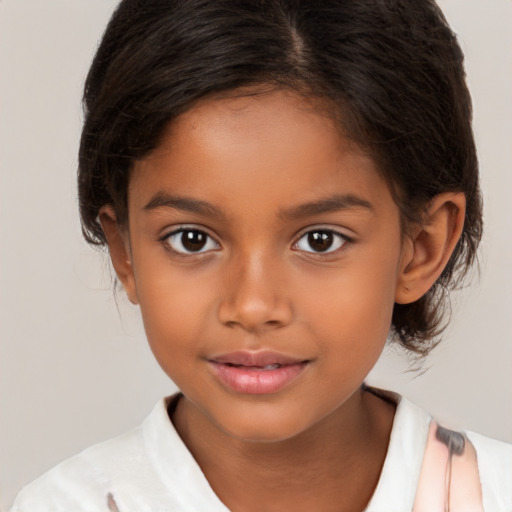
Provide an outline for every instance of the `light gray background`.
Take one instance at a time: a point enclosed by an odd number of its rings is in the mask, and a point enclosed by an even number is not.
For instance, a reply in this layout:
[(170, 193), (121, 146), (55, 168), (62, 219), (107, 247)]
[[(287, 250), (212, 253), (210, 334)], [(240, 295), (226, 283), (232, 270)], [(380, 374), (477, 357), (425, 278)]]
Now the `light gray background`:
[[(118, 312), (111, 290), (111, 276), (106, 258), (87, 247), (80, 237), (75, 190), (76, 155), (81, 121), (80, 99), (82, 83), (100, 35), (117, 1), (113, 0), (0, 0), (0, 235), (0, 430), (0, 508), (6, 508), (20, 487), (62, 459), (95, 442), (116, 435), (139, 423), (159, 398), (175, 388), (159, 368), (146, 345), (137, 310), (120, 295)], [(486, 234), (482, 249), (482, 276), (458, 296), (452, 324), (444, 342), (428, 360), (429, 370), (420, 376), (405, 372), (407, 365), (393, 353), (385, 354), (369, 381), (374, 384), (398, 390), (452, 426), (461, 426), (512, 442), (512, 233), (510, 212), (512, 183), (512, 57), (512, 0), (441, 0), (441, 5), (460, 39), (467, 58), (467, 69), (475, 107), (475, 129), (480, 158), (485, 204)]]

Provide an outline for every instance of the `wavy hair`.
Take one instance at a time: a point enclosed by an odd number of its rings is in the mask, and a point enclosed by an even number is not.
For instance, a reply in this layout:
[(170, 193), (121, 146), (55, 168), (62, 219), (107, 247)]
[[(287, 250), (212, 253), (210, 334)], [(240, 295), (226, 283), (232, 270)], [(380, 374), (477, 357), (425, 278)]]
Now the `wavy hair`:
[(122, 0), (110, 21), (87, 76), (83, 101), (85, 117), (79, 154), (78, 186), (82, 229), (88, 243), (105, 246), (105, 236), (97, 220), (99, 208), (112, 203), (121, 222), (127, 221), (127, 191), (132, 165), (156, 147), (166, 126), (203, 97), (255, 85), (290, 88), (301, 94), (323, 100), (345, 134), (370, 154), (392, 189), (406, 230), (407, 223), (420, 221), (426, 205), (437, 194), (448, 191), (465, 193), (467, 206), (463, 233), (445, 270), (429, 292), (412, 304), (394, 305), (391, 337), (415, 353), (426, 354), (443, 330), (448, 291), (459, 285), (474, 261), (482, 230), (482, 208), (478, 180), (478, 166), (471, 124), (472, 112), (470, 96), (466, 87), (462, 53), (455, 36), (435, 2), (430, 0)]

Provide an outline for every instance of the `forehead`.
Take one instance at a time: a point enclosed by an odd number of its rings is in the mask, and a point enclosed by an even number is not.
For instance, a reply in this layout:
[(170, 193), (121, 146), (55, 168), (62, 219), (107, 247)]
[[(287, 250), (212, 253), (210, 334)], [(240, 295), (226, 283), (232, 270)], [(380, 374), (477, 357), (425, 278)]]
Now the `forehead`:
[(259, 197), (262, 208), (267, 200), (283, 204), (299, 200), (305, 202), (340, 193), (372, 196), (381, 194), (387, 188), (371, 158), (341, 133), (333, 118), (326, 113), (326, 105), (285, 89), (261, 94), (248, 94), (203, 100), (175, 120), (165, 131), (158, 147), (147, 157), (136, 163), (130, 184), (129, 197), (141, 204), (158, 191), (175, 193), (221, 203), (226, 209), (237, 200), (247, 208)]

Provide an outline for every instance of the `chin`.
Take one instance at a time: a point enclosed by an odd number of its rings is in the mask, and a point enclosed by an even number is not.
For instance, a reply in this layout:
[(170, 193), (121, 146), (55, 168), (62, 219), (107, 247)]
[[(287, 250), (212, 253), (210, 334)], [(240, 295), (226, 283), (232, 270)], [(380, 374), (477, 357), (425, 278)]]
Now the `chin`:
[(222, 417), (222, 421), (216, 424), (223, 432), (229, 436), (245, 442), (264, 443), (275, 443), (285, 441), (295, 437), (307, 430), (308, 426), (303, 424), (295, 418), (272, 414), (258, 414), (256, 413), (248, 417), (232, 418), (228, 422), (226, 417)]

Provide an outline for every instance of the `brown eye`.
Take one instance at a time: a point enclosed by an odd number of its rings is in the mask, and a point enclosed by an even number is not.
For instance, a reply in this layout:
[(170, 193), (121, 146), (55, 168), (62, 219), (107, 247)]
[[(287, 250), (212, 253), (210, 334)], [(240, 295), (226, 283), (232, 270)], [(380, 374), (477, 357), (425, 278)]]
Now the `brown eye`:
[(181, 229), (172, 233), (167, 237), (165, 239), (165, 243), (171, 247), (176, 252), (183, 254), (191, 254), (204, 252), (218, 248), (218, 244), (205, 232), (197, 229)]
[(341, 234), (331, 230), (314, 230), (307, 233), (300, 238), (296, 245), (299, 250), (312, 253), (327, 253), (335, 251), (344, 245), (347, 239)]
[(181, 233), (181, 243), (186, 250), (192, 252), (196, 252), (201, 250), (206, 245), (207, 239), (207, 234), (197, 231), (185, 231)]

